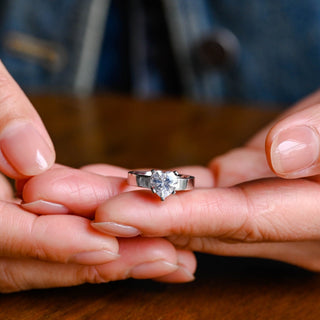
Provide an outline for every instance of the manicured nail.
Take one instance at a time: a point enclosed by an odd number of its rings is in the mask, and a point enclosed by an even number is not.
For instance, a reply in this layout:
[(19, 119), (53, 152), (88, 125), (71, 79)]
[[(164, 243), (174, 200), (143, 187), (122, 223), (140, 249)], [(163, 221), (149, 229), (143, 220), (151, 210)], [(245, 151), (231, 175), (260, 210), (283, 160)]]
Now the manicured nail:
[(188, 269), (181, 265), (180, 264), (178, 270), (174, 273), (176, 278), (176, 281), (186, 282), (190, 282), (195, 280), (195, 277)]
[(21, 207), (24, 209), (33, 213), (40, 214), (66, 214), (70, 213), (70, 210), (66, 207), (64, 205), (47, 201), (43, 200), (38, 200), (33, 202), (27, 203), (21, 203)]
[(146, 279), (150, 278), (159, 277), (173, 272), (177, 270), (178, 266), (169, 262), (165, 260), (155, 260), (157, 261), (146, 262), (142, 264), (136, 266), (131, 269), (129, 273), (130, 276), (137, 279)]
[(24, 175), (29, 176), (36, 175), (48, 169), (54, 162), (55, 156), (53, 151), (35, 127), (31, 123), (19, 122), (12, 122), (0, 133), (0, 147), (1, 151), (8, 162), (15, 170)]
[(103, 264), (117, 259), (121, 256), (120, 255), (107, 250), (101, 250), (99, 251), (83, 252), (75, 254), (75, 255), (70, 258), (68, 262), (71, 263), (83, 264), (88, 265), (94, 265)]
[(284, 174), (299, 172), (312, 166), (319, 158), (319, 137), (317, 132), (310, 127), (304, 126), (294, 127), (282, 131), (277, 135), (272, 143), (271, 150), (271, 161), (273, 168), (277, 173)]
[(93, 222), (91, 223), (92, 227), (101, 232), (105, 233), (109, 235), (120, 237), (134, 237), (140, 235), (141, 233), (139, 230), (134, 227), (120, 224), (113, 222)]
[(168, 274), (161, 277), (154, 278), (154, 280), (162, 282), (171, 283), (183, 283), (190, 282), (195, 280), (195, 276), (184, 266), (180, 264), (178, 264), (178, 268), (177, 270), (173, 272)]

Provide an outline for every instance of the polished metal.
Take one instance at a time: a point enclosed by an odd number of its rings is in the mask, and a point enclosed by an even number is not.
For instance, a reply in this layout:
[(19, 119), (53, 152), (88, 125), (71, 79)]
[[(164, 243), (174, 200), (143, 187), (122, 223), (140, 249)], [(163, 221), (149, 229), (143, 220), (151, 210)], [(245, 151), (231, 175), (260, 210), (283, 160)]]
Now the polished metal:
[[(143, 188), (151, 189), (152, 192), (158, 194), (163, 201), (169, 194), (173, 194), (177, 191), (183, 191), (190, 190), (194, 188), (194, 182), (195, 178), (193, 176), (180, 174), (176, 171), (169, 171), (163, 172), (159, 170), (153, 170), (147, 171), (128, 171), (128, 177), (127, 181), (129, 185), (136, 186)], [(170, 181), (160, 182), (156, 188), (153, 184), (153, 179), (158, 173), (166, 178), (170, 176)], [(159, 194), (167, 187), (170, 191), (168, 195), (163, 196)]]

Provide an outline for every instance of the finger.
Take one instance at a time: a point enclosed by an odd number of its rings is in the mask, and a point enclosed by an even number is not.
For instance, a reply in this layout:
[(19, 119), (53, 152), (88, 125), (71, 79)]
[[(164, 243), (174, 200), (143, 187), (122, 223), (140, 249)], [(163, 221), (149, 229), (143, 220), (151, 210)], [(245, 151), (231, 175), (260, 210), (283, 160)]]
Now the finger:
[(198, 189), (188, 192), (180, 192), (162, 202), (154, 195), (147, 191), (137, 191), (124, 193), (107, 201), (97, 209), (93, 227), (103, 232), (118, 236), (122, 234), (128, 237), (135, 229), (135, 234), (139, 233), (145, 236), (167, 236), (177, 234), (192, 236), (210, 236), (218, 238), (242, 242), (311, 240), (319, 238), (320, 215), (319, 217), (320, 205), (317, 200), (320, 189), (319, 184), (306, 180), (297, 180), (291, 181), (280, 179), (268, 179), (244, 184), (232, 188)]
[(80, 168), (81, 170), (101, 175), (108, 176), (113, 176), (118, 177), (127, 178), (128, 174), (128, 169), (122, 168), (120, 167), (107, 164), (90, 164), (92, 165), (87, 165)]
[(253, 243), (233, 243), (210, 237), (205, 238), (181, 236), (172, 236), (168, 238), (175, 246), (186, 249), (223, 256), (242, 257), (248, 257), (270, 259), (292, 264), (309, 270), (319, 272), (320, 270), (320, 241), (303, 241), (299, 242), (295, 241), (291, 242)]
[[(225, 186), (230, 186), (247, 181), (274, 176), (271, 171), (269, 164), (271, 164), (271, 167), (276, 174), (283, 177), (287, 177), (287, 173), (285, 174), (276, 168), (273, 168), (272, 162), (279, 162), (277, 154), (274, 158), (274, 152), (270, 154), (270, 145), (275, 136), (281, 131), (283, 120), (289, 119), (288, 128), (291, 125), (290, 120), (292, 116), (297, 117), (295, 114), (298, 114), (298, 118), (304, 113), (305, 115), (311, 107), (320, 103), (320, 90), (302, 100), (282, 114), (276, 119), (270, 123), (251, 138), (244, 147), (233, 150), (214, 159), (210, 162), (209, 167), (213, 172), (216, 182), (216, 186), (224, 187)], [(297, 161), (294, 157), (288, 157), (294, 160), (293, 164)], [(267, 144), (265, 149), (266, 139), (267, 135), (268, 137)], [(269, 132), (274, 125), (274, 128), (268, 136)], [(274, 144), (274, 150), (277, 149), (276, 144)], [(291, 162), (286, 161), (288, 166)], [(305, 118), (301, 117), (303, 123)], [(299, 135), (298, 131), (296, 135)]]
[(103, 263), (118, 258), (118, 244), (115, 238), (100, 233), (91, 228), (89, 220), (78, 216), (66, 215), (37, 216), (25, 211), (15, 204), (2, 202), (0, 209), (0, 232), (1, 236), (0, 245), (0, 256), (11, 257), (29, 257), (42, 260), (55, 261), (63, 263), (96, 264)]
[(189, 282), (195, 280), (194, 273), (196, 270), (196, 260), (194, 255), (195, 254), (190, 251), (184, 250), (177, 250), (178, 256), (178, 264), (179, 268), (173, 272), (160, 277), (154, 278), (155, 281), (171, 283)]
[(32, 176), (40, 173), (48, 169), (54, 163), (55, 157), (54, 147), (48, 134), (40, 118), (30, 102), (0, 61), (0, 170), (7, 175), (13, 178), (20, 178), (26, 176)]
[[(92, 283), (103, 283), (116, 280), (122, 280), (131, 277), (139, 279), (156, 278), (178, 271), (179, 267), (177, 263), (180, 260), (184, 262), (184, 267), (191, 276), (194, 271), (196, 263), (194, 255), (180, 250), (176, 251), (170, 242), (164, 239), (148, 239), (136, 238), (128, 240), (120, 238), (119, 243), (120, 247), (119, 252), (121, 255), (119, 259), (109, 263), (97, 266), (83, 266), (71, 264), (67, 265), (63, 264), (45, 262), (28, 259), (0, 259), (0, 292), (11, 292), (39, 288), (45, 288), (71, 286), (79, 285), (87, 282)], [(191, 280), (189, 276), (179, 274), (176, 278), (177, 282), (186, 282)], [(170, 282), (174, 282), (175, 278), (171, 275)]]
[[(91, 166), (96, 173), (74, 169), (59, 165), (55, 165), (54, 167), (43, 174), (23, 182), (23, 208), (31, 212), (39, 214), (61, 214), (74, 213), (91, 218), (98, 206), (108, 199), (122, 192), (138, 189), (127, 185), (126, 178), (122, 178), (98, 175), (97, 172), (102, 173), (108, 173), (115, 168), (105, 165)], [(196, 187), (212, 186), (213, 180), (211, 172), (207, 168), (193, 166), (195, 167), (189, 167), (179, 168), (181, 174), (185, 172), (192, 175), (196, 175)]]
[(319, 116), (320, 108), (320, 104), (317, 104), (294, 113), (276, 123), (270, 131), (266, 141), (266, 151), (269, 163), (275, 174), (285, 178), (294, 178), (305, 177), (315, 175), (320, 173), (320, 120)]
[(172, 170), (176, 170), (179, 174), (188, 175), (190, 175), (195, 177), (195, 188), (209, 188), (214, 186), (215, 184), (214, 177), (212, 173), (212, 171), (205, 167), (199, 166), (186, 166), (182, 167), (177, 167)]
[[(25, 185), (32, 177), (23, 177), (25, 178), (15, 179), (15, 187), (16, 197), (23, 199), (22, 198), (23, 189)], [(56, 163), (51, 166), (51, 169), (65, 167), (65, 166)]]
[[(211, 171), (207, 168), (200, 166), (185, 166), (183, 167), (176, 167), (172, 169), (177, 171), (181, 174), (188, 175), (192, 175), (196, 177), (195, 183), (195, 187), (200, 187), (198, 188), (207, 187), (213, 187), (214, 183), (214, 178)], [(94, 164), (92, 165), (88, 165), (81, 168), (81, 170), (87, 171), (89, 172), (107, 176), (113, 176), (127, 178), (128, 174), (128, 169), (106, 164)], [(145, 170), (150, 170), (149, 168)]]
[(310, 95), (299, 101), (291, 107), (284, 112), (282, 113), (270, 123), (263, 128), (248, 141), (247, 145), (253, 148), (255, 148), (263, 150), (264, 148), (265, 140), (271, 128), (278, 122), (298, 112), (320, 103), (320, 90), (318, 90), (318, 91)]
[(112, 177), (107, 177), (86, 171), (74, 169), (62, 166), (56, 166), (41, 175), (34, 177), (26, 182), (23, 189), (23, 199), (25, 203), (21, 206), (27, 210), (35, 213), (44, 214), (59, 214), (74, 213), (88, 217), (92, 217), (96, 208), (107, 199), (130, 189), (124, 178)]
[[(173, 245), (168, 240), (160, 238), (149, 238), (149, 239), (137, 237), (130, 239), (119, 239), (120, 248), (119, 252), (122, 258), (109, 263), (107, 268), (101, 265), (100, 272), (104, 278), (107, 278), (111, 280), (117, 280), (125, 275), (124, 279), (131, 277), (137, 279), (144, 279), (155, 278), (174, 273), (180, 270), (181, 267), (185, 268), (191, 275), (195, 270), (196, 261), (194, 255), (189, 252), (188, 259), (179, 256), (187, 255), (184, 251), (180, 250), (177, 251)], [(191, 280), (186, 273), (183, 277), (183, 283)], [(182, 276), (178, 274), (173, 278), (178, 280)], [(183, 266), (179, 264), (180, 259), (185, 262)]]
[(271, 170), (266, 160), (265, 151), (247, 146), (235, 149), (234, 149), (227, 153), (212, 160), (209, 166), (212, 171), (215, 178), (215, 187), (224, 187), (233, 186), (248, 181), (271, 177), (275, 176)]
[(0, 174), (0, 202), (1, 200), (8, 201), (13, 201), (14, 199), (13, 189), (12, 188), (8, 180), (4, 175)]

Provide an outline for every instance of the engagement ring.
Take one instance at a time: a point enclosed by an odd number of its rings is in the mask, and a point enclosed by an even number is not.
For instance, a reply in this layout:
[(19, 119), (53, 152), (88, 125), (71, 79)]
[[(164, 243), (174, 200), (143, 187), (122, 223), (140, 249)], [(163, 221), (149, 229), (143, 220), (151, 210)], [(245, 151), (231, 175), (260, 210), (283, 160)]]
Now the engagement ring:
[(194, 182), (195, 178), (192, 176), (179, 174), (177, 171), (168, 171), (164, 172), (160, 170), (152, 170), (150, 171), (129, 171), (127, 181), (129, 185), (138, 186), (138, 187), (151, 189), (152, 192), (156, 194), (160, 197), (162, 201), (170, 195), (176, 193), (176, 191), (181, 191), (190, 190), (194, 188)]

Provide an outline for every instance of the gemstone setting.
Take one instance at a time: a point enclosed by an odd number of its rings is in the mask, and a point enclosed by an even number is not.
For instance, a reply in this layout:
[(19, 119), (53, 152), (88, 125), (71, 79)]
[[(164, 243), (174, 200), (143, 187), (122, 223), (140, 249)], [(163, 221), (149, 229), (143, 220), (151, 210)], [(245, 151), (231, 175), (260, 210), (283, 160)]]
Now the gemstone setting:
[(157, 194), (161, 199), (161, 200), (165, 200), (168, 196), (175, 193), (178, 182), (178, 178), (177, 173), (171, 171), (163, 172), (160, 170), (153, 170), (151, 171), (152, 173), (150, 179), (150, 187), (153, 193)]

